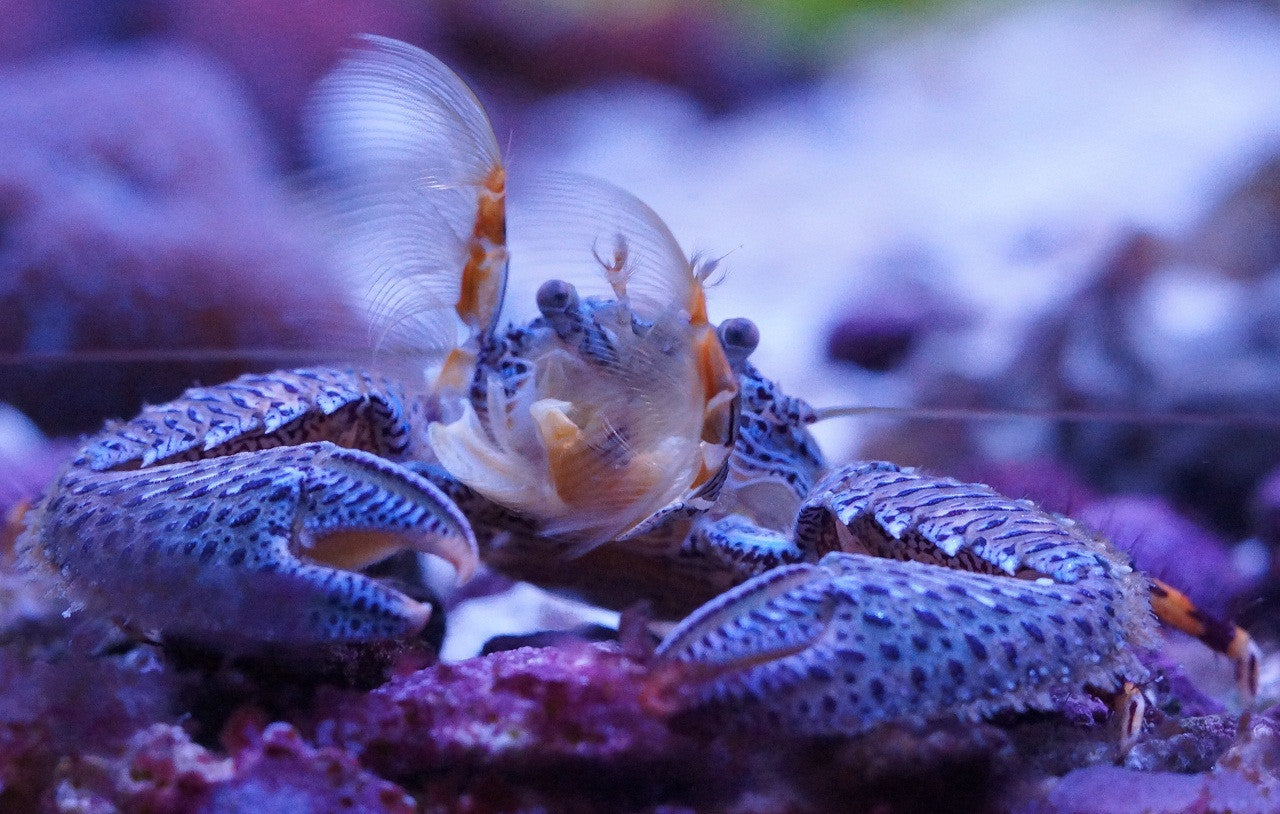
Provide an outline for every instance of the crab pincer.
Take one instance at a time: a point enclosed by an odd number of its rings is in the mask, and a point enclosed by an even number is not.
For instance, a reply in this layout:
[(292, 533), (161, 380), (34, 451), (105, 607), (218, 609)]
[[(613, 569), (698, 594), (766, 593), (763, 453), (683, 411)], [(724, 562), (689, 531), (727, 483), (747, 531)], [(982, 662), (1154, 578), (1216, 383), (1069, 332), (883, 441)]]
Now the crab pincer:
[[(28, 513), (24, 547), (28, 562), (49, 564), (58, 572), (64, 591), (75, 603), (113, 617), (134, 631), (186, 637), (228, 649), (257, 650), (384, 641), (411, 636), (425, 627), (432, 609), (357, 571), (404, 549), (443, 557), (466, 579), (478, 563), (475, 540), (469, 524), (457, 507), (426, 479), (375, 453), (320, 440), (275, 447), (281, 433), (237, 437), (240, 443), (259, 448), (184, 461), (182, 456), (206, 454), (197, 444), (170, 457), (141, 466), (150, 414), (145, 415), (97, 440), (67, 470), (45, 500)], [(189, 392), (186, 404), (227, 404), (234, 384)], [(345, 423), (335, 401), (327, 416), (313, 407), (305, 416), (312, 435), (325, 436), (325, 422)], [(300, 389), (311, 379), (299, 372), (272, 380)]]
[(669, 634), (657, 651), (654, 694), (668, 707), (728, 704), (739, 718), (761, 718), (766, 725), (804, 734), (856, 734), (888, 721), (925, 721), (948, 716), (975, 719), (1003, 710), (1053, 709), (1058, 697), (1083, 691), (1114, 692), (1148, 677), (1136, 650), (1153, 642), (1155, 618), (1145, 600), (1147, 584), (1112, 547), (1065, 518), (1000, 496), (986, 486), (927, 476), (914, 470), (876, 462), (837, 469), (821, 483), (799, 511), (796, 542), (812, 552), (830, 551), (817, 561), (776, 568), (703, 605)]

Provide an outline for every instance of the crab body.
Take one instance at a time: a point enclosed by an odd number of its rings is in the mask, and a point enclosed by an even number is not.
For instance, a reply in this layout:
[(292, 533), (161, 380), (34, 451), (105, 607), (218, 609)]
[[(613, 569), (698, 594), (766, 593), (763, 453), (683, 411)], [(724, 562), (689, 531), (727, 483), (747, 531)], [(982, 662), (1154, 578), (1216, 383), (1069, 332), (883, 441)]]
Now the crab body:
[[(362, 571), (400, 551), (441, 556), (465, 579), (479, 561), (506, 574), (618, 608), (642, 598), (676, 625), (653, 656), (653, 697), (668, 708), (712, 704), (799, 734), (857, 733), (884, 721), (1050, 707), (1063, 692), (1111, 691), (1148, 677), (1135, 652), (1155, 637), (1149, 581), (1108, 543), (1064, 517), (972, 485), (879, 462), (830, 468), (807, 429), (817, 416), (748, 363), (759, 336), (745, 319), (710, 323), (703, 285), (711, 266), (691, 263), (653, 211), (615, 187), (581, 179), (543, 181), (523, 235), (565, 235), (590, 278), (579, 286), (551, 278), (536, 291), (537, 317), (499, 330), (499, 310), (511, 304), (507, 262), (539, 255), (507, 248), (506, 176), (482, 108), (458, 78), (431, 56), (398, 42), (370, 39), (321, 90), (316, 129), (321, 163), (336, 188), (346, 256), (369, 270), (379, 349), (406, 353), (411, 363), (360, 370), (302, 369), (252, 376), (187, 392), (91, 438), (28, 518), (22, 542), (28, 560), (55, 568), (70, 599), (138, 630), (269, 651), (402, 639), (423, 629), (431, 609)], [(561, 253), (548, 277), (574, 265)]]

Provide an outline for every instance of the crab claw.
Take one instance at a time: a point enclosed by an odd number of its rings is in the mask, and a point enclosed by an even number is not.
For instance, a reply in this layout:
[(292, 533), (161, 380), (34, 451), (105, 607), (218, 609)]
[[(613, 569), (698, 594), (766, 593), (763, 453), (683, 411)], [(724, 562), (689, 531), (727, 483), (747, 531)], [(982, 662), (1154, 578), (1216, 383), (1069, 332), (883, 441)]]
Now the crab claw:
[(920, 721), (955, 715), (972, 720), (1001, 710), (1052, 709), (1064, 691), (1116, 690), (1123, 681), (1141, 682), (1147, 676), (1124, 630), (1099, 609), (1086, 609), (1087, 587), (961, 571), (920, 562), (889, 560), (837, 551), (814, 563), (776, 568), (706, 603), (670, 632), (657, 651), (645, 700), (655, 709), (669, 711), (699, 706), (730, 710), (734, 720), (805, 735), (854, 735), (885, 721)]
[(477, 567), (477, 546), (468, 521), (448, 498), (422, 477), (371, 453), (318, 442), (132, 470), (106, 472), (70, 469), (43, 504), (30, 513), (22, 542), (27, 559), (47, 562), (59, 571), (69, 597), (111, 615), (133, 629), (185, 636), (221, 646), (246, 648), (370, 642), (413, 635), (425, 628), (431, 607), (355, 571), (405, 549), (436, 555), (452, 563), (463, 580)]
[(647, 709), (668, 716), (716, 695), (738, 698), (754, 694), (756, 685), (766, 688), (787, 675), (770, 675), (776, 666), (810, 650), (822, 637), (830, 620), (831, 603), (825, 599), (830, 583), (824, 570), (810, 563), (779, 567), (709, 601), (674, 628), (659, 646), (642, 695)]

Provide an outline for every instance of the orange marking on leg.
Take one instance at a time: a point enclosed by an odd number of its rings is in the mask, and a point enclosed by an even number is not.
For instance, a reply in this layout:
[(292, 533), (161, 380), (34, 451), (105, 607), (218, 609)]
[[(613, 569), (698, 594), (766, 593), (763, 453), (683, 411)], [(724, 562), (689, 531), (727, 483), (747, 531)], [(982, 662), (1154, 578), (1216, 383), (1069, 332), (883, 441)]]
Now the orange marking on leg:
[(1251, 701), (1257, 693), (1259, 665), (1261, 658), (1259, 649), (1248, 633), (1237, 625), (1211, 617), (1199, 609), (1186, 595), (1164, 582), (1153, 578), (1152, 593), (1152, 608), (1160, 620), (1195, 637), (1212, 649), (1228, 656), (1233, 662), (1238, 689), (1246, 701)]
[(1159, 620), (1196, 638), (1202, 638), (1206, 631), (1203, 615), (1189, 598), (1179, 590), (1157, 579), (1153, 579), (1151, 606)]
[(495, 166), (486, 179), (484, 189), (479, 196), (477, 216), (473, 232), (475, 236), (484, 238), (495, 244), (506, 244), (505, 186), (505, 170), (500, 166)]
[(474, 354), (461, 348), (453, 348), (446, 359), (436, 380), (436, 392), (447, 392), (460, 393), (464, 391), (470, 381), (476, 359)]
[(1153, 579), (1152, 594), (1152, 608), (1160, 620), (1193, 636), (1215, 651), (1230, 655), (1230, 646), (1242, 634), (1247, 642), (1247, 634), (1231, 623), (1207, 614), (1197, 607), (1186, 595), (1162, 581)]
[(705, 292), (701, 283), (695, 282), (690, 292), (687, 308), (690, 315), (691, 323), (696, 326), (709, 324)]
[(31, 505), (29, 501), (23, 499), (11, 508), (4, 519), (4, 525), (0, 533), (0, 564), (12, 565), (16, 558), (16, 542), (25, 527), (25, 517), (29, 510)]
[(701, 440), (715, 445), (729, 445), (733, 439), (733, 400), (737, 393), (737, 378), (734, 374), (716, 334), (708, 325), (696, 343), (698, 374), (703, 387), (704, 399), (704, 418)]
[(502, 293), (506, 259), (505, 170), (499, 164), (490, 171), (478, 196), (476, 217), (468, 244), (467, 259), (462, 271), (459, 294), (455, 309), (462, 321), (477, 332), (487, 329), (500, 304), (498, 300)]
[(1258, 694), (1258, 664), (1262, 659), (1262, 654), (1253, 638), (1240, 626), (1211, 617), (1196, 606), (1188, 596), (1166, 582), (1153, 579), (1151, 589), (1151, 607), (1160, 621), (1200, 640), (1209, 648), (1227, 656), (1235, 668), (1235, 686), (1248, 704)]
[(468, 257), (461, 278), (459, 296), (455, 308), (459, 316), (467, 326), (475, 328), (480, 319), (483, 308), (482, 302), (492, 271), (486, 262), (487, 254), (481, 244), (474, 239), (470, 243)]

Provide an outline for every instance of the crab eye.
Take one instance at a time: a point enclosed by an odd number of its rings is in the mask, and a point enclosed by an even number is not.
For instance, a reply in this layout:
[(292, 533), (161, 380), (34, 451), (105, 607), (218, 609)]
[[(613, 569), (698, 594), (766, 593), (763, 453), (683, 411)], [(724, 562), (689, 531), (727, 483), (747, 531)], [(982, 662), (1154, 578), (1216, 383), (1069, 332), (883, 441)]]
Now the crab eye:
[(539, 310), (545, 317), (562, 314), (569, 310), (577, 303), (578, 299), (575, 287), (569, 283), (562, 280), (551, 280), (542, 284), (539, 288), (536, 295), (536, 303)]
[(759, 330), (753, 322), (744, 318), (734, 318), (723, 321), (717, 328), (717, 333), (731, 365), (737, 366), (746, 360), (759, 344)]

